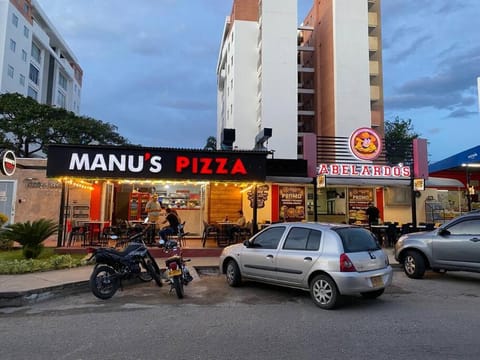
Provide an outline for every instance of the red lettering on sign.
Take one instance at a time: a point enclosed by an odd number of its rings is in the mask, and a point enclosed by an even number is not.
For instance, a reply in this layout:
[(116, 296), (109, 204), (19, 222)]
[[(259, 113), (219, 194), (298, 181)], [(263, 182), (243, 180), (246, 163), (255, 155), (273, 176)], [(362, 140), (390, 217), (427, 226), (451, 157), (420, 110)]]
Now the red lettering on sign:
[(228, 158), (218, 158), (216, 159), (217, 167), (217, 174), (228, 174), (228, 170), (226, 167)]
[(212, 163), (212, 159), (210, 158), (200, 158), (200, 162), (202, 163), (202, 168), (201, 166), (200, 173), (203, 174), (212, 174), (213, 172), (212, 168), (211, 167)]
[(207, 175), (212, 174), (225, 175), (229, 175), (241, 174), (246, 175), (247, 171), (241, 159), (236, 159), (230, 169), (229, 166), (229, 159), (224, 157), (214, 158), (203, 157), (199, 158), (196, 157), (190, 158), (183, 156), (177, 156), (176, 161), (176, 167), (175, 169), (178, 174), (189, 170), (193, 174), (200, 174)]
[(177, 159), (176, 163), (176, 167), (175, 171), (178, 173), (180, 173), (189, 166), (190, 162), (189, 158), (182, 156), (178, 156)]
[(237, 159), (234, 164), (232, 168), (231, 173), (232, 175), (237, 173), (245, 175), (247, 174), (247, 172), (243, 163), (240, 159)]

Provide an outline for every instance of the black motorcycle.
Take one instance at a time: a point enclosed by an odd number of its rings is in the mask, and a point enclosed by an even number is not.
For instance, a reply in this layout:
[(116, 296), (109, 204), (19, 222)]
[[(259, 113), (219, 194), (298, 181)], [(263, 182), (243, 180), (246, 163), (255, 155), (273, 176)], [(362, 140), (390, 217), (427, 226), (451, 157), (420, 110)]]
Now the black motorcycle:
[(165, 260), (166, 268), (163, 274), (167, 278), (167, 282), (171, 285), (170, 291), (175, 290), (177, 297), (181, 300), (184, 296), (184, 286), (188, 285), (193, 279), (186, 265), (190, 260), (183, 257), (181, 248), (178, 245), (177, 241), (172, 240), (168, 240), (164, 245), (164, 252), (168, 254), (172, 253), (172, 255)]
[(92, 249), (93, 251), (90, 261), (95, 261), (95, 266), (89, 280), (90, 289), (95, 296), (101, 299), (110, 299), (122, 285), (123, 280), (138, 278), (142, 281), (151, 281), (153, 278), (158, 286), (162, 286), (161, 271), (153, 256), (149, 252), (144, 240), (146, 232), (140, 232), (130, 237), (129, 242), (125, 249), (120, 251), (113, 248), (103, 248)]

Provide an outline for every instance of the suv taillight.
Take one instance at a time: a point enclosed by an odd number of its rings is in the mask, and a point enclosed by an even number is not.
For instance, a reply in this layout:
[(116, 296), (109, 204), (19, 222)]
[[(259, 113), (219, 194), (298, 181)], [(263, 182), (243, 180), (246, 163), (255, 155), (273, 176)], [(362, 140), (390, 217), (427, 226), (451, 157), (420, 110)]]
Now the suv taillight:
[(349, 258), (345, 253), (344, 253), (340, 255), (340, 271), (343, 272), (356, 272), (355, 266), (353, 264)]

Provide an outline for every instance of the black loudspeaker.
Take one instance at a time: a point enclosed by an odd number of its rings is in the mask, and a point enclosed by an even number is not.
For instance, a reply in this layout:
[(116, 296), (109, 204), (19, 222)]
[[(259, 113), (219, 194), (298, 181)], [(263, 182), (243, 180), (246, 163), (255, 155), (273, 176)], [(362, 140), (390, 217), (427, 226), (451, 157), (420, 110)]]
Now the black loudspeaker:
[(228, 149), (232, 149), (234, 141), (235, 141), (235, 129), (230, 129), (224, 128), (226, 129), (223, 129), (221, 142), (222, 148)]

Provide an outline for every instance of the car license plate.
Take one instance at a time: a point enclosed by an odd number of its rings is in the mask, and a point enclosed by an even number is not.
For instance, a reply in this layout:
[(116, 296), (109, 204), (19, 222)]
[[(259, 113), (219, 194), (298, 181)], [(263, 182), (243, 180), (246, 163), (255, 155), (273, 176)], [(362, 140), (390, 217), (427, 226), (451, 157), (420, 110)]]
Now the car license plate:
[(384, 285), (383, 281), (382, 276), (375, 276), (371, 278), (371, 282), (373, 287), (375, 288), (379, 287), (383, 287)]
[(178, 276), (182, 274), (180, 273), (182, 273), (180, 269), (176, 269), (178, 270), (169, 270), (168, 275), (170, 277)]

